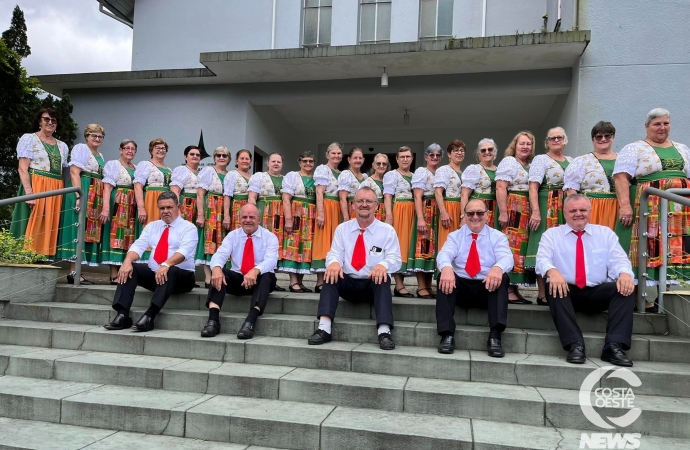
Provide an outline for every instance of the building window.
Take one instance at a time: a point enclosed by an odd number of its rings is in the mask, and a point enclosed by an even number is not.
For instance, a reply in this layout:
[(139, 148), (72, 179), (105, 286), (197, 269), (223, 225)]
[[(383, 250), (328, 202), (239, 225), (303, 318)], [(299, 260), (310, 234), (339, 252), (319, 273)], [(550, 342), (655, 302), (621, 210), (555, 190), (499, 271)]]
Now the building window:
[(420, 39), (425, 39), (449, 36), (452, 36), (453, 10), (453, 0), (421, 0), (420, 11)]
[(391, 8), (391, 0), (361, 0), (360, 21), (360, 43), (373, 43), (390, 42)]
[(331, 39), (331, 28), (332, 0), (305, 0), (304, 17), (304, 25), (303, 46), (325, 46), (330, 45)]

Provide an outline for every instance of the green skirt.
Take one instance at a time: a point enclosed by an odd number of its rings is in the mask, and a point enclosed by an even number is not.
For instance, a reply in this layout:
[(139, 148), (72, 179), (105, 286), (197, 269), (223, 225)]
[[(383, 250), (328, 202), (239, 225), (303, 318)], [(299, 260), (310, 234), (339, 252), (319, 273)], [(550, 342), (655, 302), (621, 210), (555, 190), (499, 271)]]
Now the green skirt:
[[(137, 221), (136, 208), (134, 205), (122, 205), (121, 211), (128, 209), (129, 214), (122, 217), (125, 222), (115, 232), (115, 247), (111, 246), (111, 231), (120, 206), (117, 202), (118, 193), (130, 191), (132, 200), (134, 203), (134, 196), (132, 188), (126, 188), (116, 187), (111, 191), (110, 198), (110, 219), (103, 225), (103, 235), (101, 249), (101, 264), (122, 265), (128, 251), (129, 246), (134, 242), (134, 232)], [(124, 244), (119, 244), (116, 242), (124, 242)]]
[[(69, 260), (74, 263), (76, 257), (76, 242), (78, 238), (78, 228), (75, 224), (79, 222), (79, 212), (75, 210), (77, 203), (76, 193), (65, 194), (64, 201), (63, 212), (61, 216), (60, 221), (57, 244), (56, 260)], [(101, 242), (96, 242), (90, 243), (84, 242), (82, 252), (82, 264), (87, 264), (90, 266), (98, 266), (100, 261)], [(84, 208), (88, 198), (92, 178), (81, 175), (81, 185), (84, 195)], [(69, 181), (66, 187), (72, 187), (71, 181)]]
[(540, 190), (538, 193), (538, 200), (541, 217), (540, 226), (535, 230), (530, 230), (526, 256), (525, 261), (525, 268), (528, 270), (534, 270), (536, 263), (536, 257), (541, 237), (546, 230), (560, 225), (565, 223), (563, 215), (563, 202), (564, 196), (562, 188), (552, 190)]

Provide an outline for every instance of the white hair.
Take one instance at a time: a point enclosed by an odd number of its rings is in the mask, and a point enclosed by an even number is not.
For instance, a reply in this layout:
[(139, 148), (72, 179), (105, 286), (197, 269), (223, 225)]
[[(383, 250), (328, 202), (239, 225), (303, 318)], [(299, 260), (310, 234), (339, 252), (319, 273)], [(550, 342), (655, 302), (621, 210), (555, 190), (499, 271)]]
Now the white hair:
[(341, 150), (342, 152), (342, 144), (341, 144), (338, 142), (332, 142), (327, 148), (327, 155), (330, 154), (331, 150), (336, 149), (336, 148)]
[(564, 128), (563, 128), (559, 126), (551, 128), (547, 131), (546, 136), (544, 141), (545, 149), (549, 151), (548, 142), (548, 137), (551, 132), (555, 130), (561, 130), (563, 133), (564, 139), (563, 144), (564, 146), (568, 144), (568, 138)]
[(667, 109), (663, 108), (653, 108), (647, 115), (645, 122), (645, 127), (647, 127), (651, 122), (653, 120), (658, 118), (667, 116), (670, 121), (670, 113)]
[(489, 138), (484, 138), (479, 141), (479, 142), (475, 150), (475, 157), (478, 157), (482, 146), (488, 143), (491, 143), (494, 149), (494, 159), (496, 158), (498, 151), (497, 145), (493, 139)]

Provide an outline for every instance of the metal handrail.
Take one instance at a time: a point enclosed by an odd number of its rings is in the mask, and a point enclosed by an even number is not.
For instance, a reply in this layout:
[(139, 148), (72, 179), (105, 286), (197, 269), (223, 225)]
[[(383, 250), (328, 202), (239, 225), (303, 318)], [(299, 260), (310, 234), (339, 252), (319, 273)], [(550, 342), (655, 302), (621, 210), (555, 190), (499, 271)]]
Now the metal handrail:
[(77, 286), (80, 285), (81, 275), (81, 271), (82, 251), (84, 239), (84, 233), (83, 233), (86, 214), (86, 208), (83, 207), (84, 199), (84, 194), (81, 187), (69, 187), (55, 190), (32, 194), (0, 200), (0, 207), (22, 202), (72, 193), (79, 193), (80, 196), (78, 204), (79, 210), (79, 216), (77, 234), (78, 238), (76, 247), (75, 276), (74, 284)]
[[(683, 197), (674, 192), (690, 193), (690, 189), (673, 189), (665, 190), (649, 187), (642, 192), (639, 201), (639, 225), (638, 229), (640, 233), (638, 241), (638, 294), (637, 303), (639, 312), (645, 311), (646, 283), (648, 275), (646, 271), (647, 266), (646, 263), (647, 254), (648, 220), (649, 213), (648, 206), (648, 196), (653, 195), (661, 197), (663, 206), (663, 200), (669, 200), (690, 207), (690, 198)], [(667, 241), (668, 225), (667, 202), (666, 204), (666, 214), (662, 215), (662, 211), (660, 210), (660, 224), (660, 234), (662, 238), (662, 244)], [(666, 255), (667, 250), (664, 245), (662, 248), (662, 255)], [(666, 268), (666, 258), (661, 266)]]
[[(668, 238), (671, 237), (668, 232), (668, 220), (669, 216), (668, 207), (668, 200), (665, 198), (661, 198), (659, 212), (661, 243), (662, 249), (667, 250), (668, 248)], [(662, 265), (659, 271), (659, 278), (660, 286), (664, 287), (664, 289), (660, 288), (659, 290), (657, 302), (659, 306), (659, 312), (663, 312), (664, 308), (664, 294), (667, 278), (668, 250), (662, 253)], [(665, 191), (666, 192), (681, 195), (690, 195), (690, 189), (682, 188), (672, 188)]]

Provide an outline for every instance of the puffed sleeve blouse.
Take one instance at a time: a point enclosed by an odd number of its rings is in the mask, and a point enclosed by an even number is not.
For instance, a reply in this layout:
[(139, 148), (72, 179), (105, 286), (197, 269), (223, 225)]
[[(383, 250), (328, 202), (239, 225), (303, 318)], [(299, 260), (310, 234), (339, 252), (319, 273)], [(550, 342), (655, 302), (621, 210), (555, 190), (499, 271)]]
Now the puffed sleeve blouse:
[(564, 190), (570, 189), (581, 192), (597, 192), (606, 193), (613, 192), (614, 188), (610, 184), (604, 168), (594, 155), (590, 153), (585, 155), (575, 158), (565, 170), (564, 181)]
[(206, 166), (199, 172), (198, 179), (198, 187), (199, 187), (207, 191), (210, 191), (219, 194), (223, 194), (223, 184), (220, 180), (214, 167), (210, 166)]
[(248, 190), (248, 182), (237, 170), (233, 170), (228, 172), (224, 179), (224, 195), (232, 197), (235, 195), (247, 194)]
[(412, 177), (411, 185), (412, 189), (422, 189), (425, 196), (434, 195), (434, 174), (424, 167), (419, 167), (414, 173)]
[(114, 187), (120, 186), (125, 187), (131, 187), (133, 184), (133, 180), (123, 165), (117, 160), (111, 160), (106, 163), (103, 170), (103, 182), (111, 185)]
[[(620, 173), (626, 173), (633, 177), (639, 177), (662, 171), (663, 169), (661, 160), (656, 152), (651, 145), (644, 141), (637, 141), (625, 146), (618, 155), (614, 168), (613, 175)], [(690, 150), (686, 145), (675, 142), (671, 142), (684, 160), (684, 170), (686, 177), (690, 177)]]
[[(98, 162), (87, 145), (83, 144), (78, 144), (73, 147), (70, 158), (69, 166), (73, 166), (77, 167), (83, 171), (94, 173), (99, 173), (99, 166)], [(99, 154), (102, 159), (102, 154)]]
[(299, 172), (295, 171), (286, 174), (283, 179), (281, 192), (286, 193), (294, 197), (296, 192), (301, 181)]
[[(537, 155), (530, 165), (529, 172), (529, 181), (541, 184), (546, 177), (546, 184), (551, 185), (558, 185), (563, 184), (564, 178), (564, 170), (557, 161), (547, 155)], [(567, 156), (566, 157), (567, 162), (572, 162), (572, 158)]]
[(252, 192), (258, 194), (261, 192), (261, 187), (263, 183), (263, 172), (258, 172), (253, 174), (250, 178), (248, 182), (248, 192)]
[(513, 156), (509, 156), (502, 159), (497, 168), (495, 179), (497, 181), (505, 181), (509, 182), (508, 191), (527, 191), (529, 188), (529, 173)]
[(184, 166), (178, 166), (173, 170), (171, 178), (170, 186), (176, 186), (183, 190), (186, 193), (195, 193), (198, 186), (198, 175), (193, 173), (188, 167)]
[[(338, 191), (347, 191), (349, 196), (354, 196), (358, 190), (360, 185), (360, 182), (350, 170), (345, 170), (341, 172), (338, 178)], [(367, 174), (362, 174), (363, 180), (367, 178)]]
[(332, 169), (327, 165), (324, 164), (317, 167), (313, 175), (314, 181), (315, 186), (326, 186), (325, 195), (338, 196), (338, 180), (333, 173)]
[(396, 170), (388, 172), (384, 175), (383, 183), (384, 185), (384, 195), (393, 195), (397, 199), (409, 199), (413, 198), (411, 184)]
[(445, 191), (445, 198), (461, 198), (461, 176), (453, 169), (448, 165), (444, 165), (437, 170), (434, 177), (434, 188), (443, 188)]
[[(50, 172), (51, 168), (48, 154), (38, 136), (34, 133), (27, 133), (21, 137), (17, 145), (17, 158), (27, 158), (31, 159), (30, 168), (46, 172)], [(61, 167), (68, 167), (68, 159), (69, 149), (65, 143), (56, 139), (61, 157)]]

